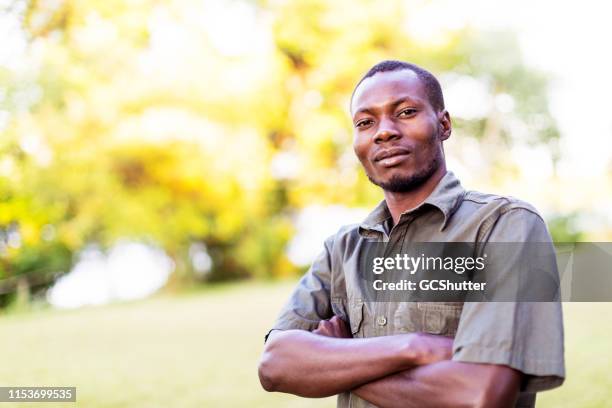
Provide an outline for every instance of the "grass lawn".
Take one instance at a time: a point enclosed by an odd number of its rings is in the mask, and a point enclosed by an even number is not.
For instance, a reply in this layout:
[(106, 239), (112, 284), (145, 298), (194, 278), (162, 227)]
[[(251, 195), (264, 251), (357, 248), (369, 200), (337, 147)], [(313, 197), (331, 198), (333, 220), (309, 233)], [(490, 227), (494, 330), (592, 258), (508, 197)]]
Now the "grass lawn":
[[(214, 288), (179, 296), (162, 295), (142, 301), (69, 311), (45, 310), (29, 313), (0, 316), (0, 349), (2, 353), (0, 368), (0, 385), (29, 386), (39, 385), (76, 386), (78, 403), (19, 403), (18, 407), (150, 407), (335, 407), (335, 398), (312, 400), (261, 391), (255, 369), (263, 344), (263, 336), (295, 283), (269, 283), (245, 283)], [(609, 407), (612, 394), (612, 376), (608, 374), (612, 363), (612, 304), (564, 304), (566, 320), (566, 359), (568, 378), (560, 389), (540, 394), (538, 407)]]

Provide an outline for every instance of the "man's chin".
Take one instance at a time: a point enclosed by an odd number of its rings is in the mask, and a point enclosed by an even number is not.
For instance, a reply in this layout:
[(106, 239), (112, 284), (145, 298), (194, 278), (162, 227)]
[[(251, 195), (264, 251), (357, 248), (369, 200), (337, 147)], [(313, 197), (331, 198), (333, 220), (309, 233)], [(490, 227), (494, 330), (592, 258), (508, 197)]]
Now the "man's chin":
[(369, 180), (374, 184), (389, 192), (402, 193), (408, 193), (416, 190), (426, 183), (434, 174), (436, 170), (436, 167), (431, 166), (421, 172), (417, 172), (408, 174), (404, 172), (400, 174), (391, 174), (384, 178), (375, 178), (368, 176)]

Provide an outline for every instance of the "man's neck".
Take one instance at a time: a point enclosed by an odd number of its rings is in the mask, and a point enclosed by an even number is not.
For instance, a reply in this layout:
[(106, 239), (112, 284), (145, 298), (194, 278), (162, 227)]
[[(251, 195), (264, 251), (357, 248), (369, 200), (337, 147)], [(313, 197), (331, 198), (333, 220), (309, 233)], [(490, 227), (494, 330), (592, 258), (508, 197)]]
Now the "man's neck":
[(402, 213), (417, 207), (430, 195), (447, 172), (444, 164), (442, 164), (430, 178), (426, 182), (416, 189), (410, 192), (402, 193), (384, 191), (385, 200), (393, 219), (393, 225), (397, 224)]

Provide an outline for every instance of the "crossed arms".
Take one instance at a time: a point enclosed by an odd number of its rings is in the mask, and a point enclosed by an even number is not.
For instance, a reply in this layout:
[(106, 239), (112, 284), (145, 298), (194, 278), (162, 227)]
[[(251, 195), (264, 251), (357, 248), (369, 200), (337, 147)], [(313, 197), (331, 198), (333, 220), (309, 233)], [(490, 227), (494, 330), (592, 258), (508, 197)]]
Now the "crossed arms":
[(259, 378), (265, 390), (290, 393), (305, 397), (325, 397), (348, 391), (380, 407), (512, 407), (518, 395), (521, 373), (509, 367), (501, 365), (467, 363), (451, 361), (453, 339), (442, 336), (417, 333), (358, 339), (352, 338), (343, 320), (337, 317), (319, 322), (318, 328), (312, 332), (300, 330), (273, 331), (267, 341), (259, 368)]

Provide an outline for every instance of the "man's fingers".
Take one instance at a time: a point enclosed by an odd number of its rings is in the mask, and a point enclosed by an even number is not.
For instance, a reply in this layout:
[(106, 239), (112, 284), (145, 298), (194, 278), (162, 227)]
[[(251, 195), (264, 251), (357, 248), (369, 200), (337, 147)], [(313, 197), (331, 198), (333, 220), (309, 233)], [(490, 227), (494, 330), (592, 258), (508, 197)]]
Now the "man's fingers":
[(318, 328), (324, 328), (322, 327), (330, 328), (337, 325), (338, 324), (336, 315), (330, 319), (328, 320), (321, 320), (318, 324)]
[(321, 320), (318, 324), (317, 328), (312, 332), (314, 332), (318, 334), (325, 334), (329, 333), (332, 328), (332, 326), (329, 321), (325, 320)]
[(330, 323), (338, 324), (342, 323), (342, 319), (339, 317), (335, 315), (336, 316), (333, 316), (330, 320), (329, 319)]
[(331, 323), (336, 327), (341, 327), (345, 325), (345, 323), (343, 319), (338, 316), (334, 316), (328, 321)]

